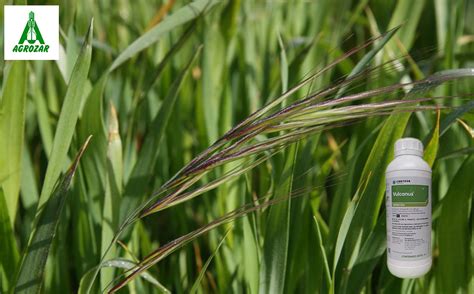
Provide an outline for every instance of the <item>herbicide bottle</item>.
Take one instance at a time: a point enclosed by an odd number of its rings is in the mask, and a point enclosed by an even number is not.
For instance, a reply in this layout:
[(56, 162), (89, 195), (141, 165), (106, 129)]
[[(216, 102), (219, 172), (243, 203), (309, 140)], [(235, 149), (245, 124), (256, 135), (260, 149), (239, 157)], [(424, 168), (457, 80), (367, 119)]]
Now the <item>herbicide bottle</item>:
[(432, 264), (431, 245), (431, 168), (423, 159), (423, 143), (417, 139), (411, 138), (403, 138), (396, 141), (395, 146), (395, 158), (388, 166), (386, 172), (386, 202), (387, 224), (387, 262), (388, 268), (393, 275), (402, 278), (415, 278), (426, 274), (430, 269)]

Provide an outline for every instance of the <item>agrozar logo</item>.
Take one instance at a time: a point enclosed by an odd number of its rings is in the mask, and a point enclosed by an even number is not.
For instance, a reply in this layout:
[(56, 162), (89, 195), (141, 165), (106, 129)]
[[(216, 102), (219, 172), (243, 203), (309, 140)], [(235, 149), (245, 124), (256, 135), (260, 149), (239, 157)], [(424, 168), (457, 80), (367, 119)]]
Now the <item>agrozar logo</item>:
[[(19, 40), (17, 45), (14, 45), (13, 52), (48, 52), (49, 45), (45, 44), (44, 40), (37, 24), (34, 18), (34, 13), (32, 10), (29, 14), (29, 18), (26, 24), (22, 34)], [(29, 44), (26, 45), (22, 45), (26, 42)], [(34, 44), (38, 42), (40, 44)]]
[(59, 60), (59, 5), (4, 5), (4, 56), (5, 60)]

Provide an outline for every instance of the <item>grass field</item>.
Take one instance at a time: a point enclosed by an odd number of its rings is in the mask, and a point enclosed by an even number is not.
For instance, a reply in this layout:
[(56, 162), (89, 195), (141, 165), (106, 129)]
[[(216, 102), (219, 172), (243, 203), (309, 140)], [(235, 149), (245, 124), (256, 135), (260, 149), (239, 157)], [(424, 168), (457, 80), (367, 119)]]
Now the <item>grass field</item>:
[[(13, 4), (60, 4), (60, 60), (48, 61), (2, 61), (0, 113), (0, 293), (98, 293), (106, 291), (146, 293), (474, 293), (474, 99), (474, 0), (374, 0), (255, 1), (95, 0), (35, 1), (17, 0)], [(401, 280), (391, 275), (386, 267), (385, 196), (384, 170), (393, 157), (393, 142), (403, 136), (420, 138), (425, 144), (425, 159), (433, 168), (433, 269), (422, 278)]]

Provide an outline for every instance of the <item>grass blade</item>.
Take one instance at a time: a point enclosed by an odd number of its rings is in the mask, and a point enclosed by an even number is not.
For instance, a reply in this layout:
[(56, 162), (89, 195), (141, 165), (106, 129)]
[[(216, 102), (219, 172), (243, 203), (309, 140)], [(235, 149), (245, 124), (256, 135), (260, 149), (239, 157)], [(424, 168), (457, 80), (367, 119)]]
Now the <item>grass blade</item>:
[[(115, 109), (111, 103), (110, 108), (107, 158), (107, 174), (103, 212), (102, 226), (101, 245), (101, 255), (105, 260), (117, 255), (113, 248), (108, 252), (108, 247), (114, 237), (114, 233), (118, 226), (120, 207), (120, 203), (123, 187), (122, 177), (123, 173), (123, 166), (122, 145), (119, 132), (119, 128), (117, 115)], [(104, 289), (109, 282), (113, 279), (113, 270), (102, 270), (101, 272), (100, 281), (101, 289)]]
[(31, 233), (31, 229), (32, 223), (34, 219), (39, 196), (38, 185), (35, 176), (33, 164), (31, 160), (29, 152), (26, 146), (24, 146), (22, 165), (21, 194), (20, 192), (22, 206), (25, 209), (24, 218), (28, 225), (25, 225), (25, 234), (27, 237)]
[(96, 265), (99, 262), (101, 241), (100, 227), (102, 226), (106, 184), (107, 144), (107, 130), (104, 121), (104, 92), (107, 76), (102, 76), (93, 86), (91, 90), (85, 99), (82, 112), (76, 126), (76, 132), (74, 142), (83, 142), (90, 134), (94, 138), (88, 147), (88, 152), (83, 156), (77, 178), (77, 195), (74, 197), (72, 205), (75, 207), (72, 225), (75, 229), (74, 236), (78, 248), (82, 248), (75, 253), (77, 257), (75, 265), (78, 275), (82, 275), (88, 270)]
[(231, 227), (225, 232), (225, 233), (221, 240), (214, 251), (209, 257), (206, 262), (203, 266), (189, 293), (193, 294), (197, 292), (201, 282), (210, 264), (222, 245), (224, 244), (224, 242), (230, 231)]
[(79, 114), (81, 102), (84, 97), (83, 92), (87, 79), (91, 60), (91, 46), (93, 26), (91, 22), (80, 54), (73, 70), (67, 91), (65, 96), (56, 130), (51, 153), (38, 205), (37, 216), (41, 209), (43, 204), (47, 201), (53, 190), (55, 184), (65, 164), (67, 157), (67, 153), (69, 149), (72, 139)]
[(375, 267), (385, 252), (386, 246), (386, 214), (382, 213), (378, 220), (375, 228), (368, 237), (361, 250), (354, 264), (350, 270), (349, 276), (347, 282), (343, 285), (344, 293), (360, 293)]
[(48, 159), (51, 154), (52, 147), (53, 143), (53, 137), (54, 137), (51, 125), (50, 120), (47, 103), (42, 90), (40, 88), (36, 81), (34, 84), (35, 89), (34, 90), (35, 94), (33, 95), (33, 99), (35, 104), (40, 135), (41, 135), (43, 147)]
[[(397, 38), (406, 49), (410, 50), (414, 41), (415, 37), (416, 30), (422, 14), (426, 1), (422, 0), (414, 2), (409, 0), (402, 0), (398, 1), (392, 16), (390, 20), (389, 27), (394, 27), (403, 24), (397, 36)], [(391, 40), (387, 45), (389, 50), (395, 52), (399, 51), (396, 42), (398, 40)]]
[[(356, 193), (346, 210), (340, 226), (335, 244), (334, 255), (332, 269), (332, 275), (331, 273), (332, 280), (330, 284), (330, 293), (336, 293), (336, 270), (338, 266), (341, 257), (342, 251), (347, 239), (350, 227), (351, 227), (355, 216), (359, 209), (360, 203), (362, 202), (365, 192), (366, 186), (362, 190), (362, 186), (360, 186)], [(361, 183), (361, 185), (367, 185), (365, 183)], [(367, 184), (369, 181), (367, 178)]]
[[(261, 264), (259, 293), (283, 293), (284, 291), (289, 242), (289, 237), (291, 198), (284, 202), (270, 208), (265, 231), (265, 240)], [(275, 192), (274, 198), (277, 199), (283, 196), (291, 193), (295, 163), (297, 151), (297, 144), (290, 147), (284, 154), (286, 159), (280, 174), (279, 185)]]
[(436, 158), (439, 146), (440, 126), (440, 112), (438, 111), (437, 115), (436, 124), (429, 141), (425, 148), (424, 155), (424, 160), (432, 167)]
[(443, 199), (443, 204), (438, 226), (439, 266), (437, 267), (439, 274), (442, 278), (439, 282), (442, 293), (467, 293), (472, 271), (472, 267), (470, 255), (470, 235), (472, 235), (472, 228), (470, 228), (469, 211), (468, 203), (472, 200), (472, 195), (474, 191), (474, 182), (472, 179), (472, 172), (474, 169), (474, 156), (470, 155), (459, 169), (454, 178), (446, 195)]
[(31, 240), (23, 257), (16, 284), (15, 293), (39, 293), (43, 282), (43, 277), (46, 263), (51, 245), (55, 236), (57, 227), (60, 217), (63, 208), (68, 194), (69, 187), (80, 160), (90, 140), (90, 136), (80, 150), (76, 158), (63, 177), (59, 181), (51, 196), (49, 197), (44, 209), (39, 213), (37, 225), (32, 234)]
[(15, 239), (14, 232), (13, 232), (9, 217), (7, 204), (3, 190), (0, 187), (0, 236), (2, 236), (0, 240), (0, 281), (1, 283), (0, 290), (3, 293), (8, 293), (9, 289), (12, 285), (14, 276), (19, 259), (19, 254)]
[(203, 49), (202, 60), (201, 64), (202, 68), (202, 85), (200, 102), (196, 106), (203, 117), (198, 120), (204, 126), (208, 144), (212, 144), (219, 136), (219, 123), (223, 120), (221, 110), (224, 102), (222, 92), (225, 87), (221, 82), (223, 78), (225, 79), (226, 56), (223, 53), (226, 45), (220, 29), (216, 26), (212, 26), (204, 32), (204, 42), (206, 45)]
[(145, 271), (155, 264), (159, 262), (180, 248), (197, 238), (220, 226), (233, 221), (250, 213), (275, 205), (280, 205), (287, 202), (288, 198), (302, 196), (295, 193), (294, 195), (285, 195), (279, 198), (274, 198), (266, 202), (267, 196), (262, 197), (256, 201), (262, 201), (262, 203), (256, 205), (252, 202), (238, 208), (209, 223), (166, 244), (153, 251), (140, 262), (137, 266), (133, 268), (129, 274), (114, 285), (109, 291), (109, 293), (114, 293), (123, 287), (141, 273)]
[(281, 75), (282, 93), (284, 93), (288, 91), (288, 64), (287, 55), (283, 41), (281, 35), (278, 35), (278, 40), (280, 48), (280, 61)]
[[(366, 54), (364, 56), (355, 66), (347, 77), (349, 79), (363, 71), (364, 69), (372, 60), (381, 49), (383, 49), (386, 44), (394, 35), (400, 28), (400, 26), (398, 26), (384, 34), (382, 39), (376, 43), (374, 47)], [(346, 86), (341, 87), (334, 98), (340, 98), (344, 93), (349, 85), (344, 85)]]
[(110, 67), (109, 71), (113, 71), (118, 67), (137, 53), (145, 49), (160, 39), (164, 35), (177, 27), (186, 23), (198, 17), (220, 2), (215, 0), (197, 0), (181, 8), (171, 15), (166, 18), (137, 39), (122, 52), (114, 61)]
[(445, 117), (441, 123), (440, 130), (440, 136), (442, 136), (457, 119), (466, 113), (467, 113), (473, 109), (474, 109), (474, 100), (473, 100), (457, 108), (451, 113)]
[(199, 48), (181, 72), (174, 82), (167, 95), (159, 111), (151, 124), (149, 134), (144, 141), (143, 148), (140, 153), (129, 180), (126, 184), (123, 201), (121, 205), (120, 223), (138, 206), (146, 192), (147, 182), (151, 177), (158, 153), (160, 145), (165, 133), (171, 115), (177, 100), (180, 89), (182, 84), (189, 72), (192, 65), (200, 53)]
[(318, 248), (317, 247), (318, 254), (322, 257), (323, 263), (323, 276), (325, 280), (325, 282), (328, 288), (331, 287), (332, 282), (331, 273), (328, 260), (324, 246), (321, 232), (318, 221), (316, 217), (314, 217), (314, 221), (316, 230), (316, 237)]
[(4, 85), (2, 97), (0, 101), (0, 137), (8, 142), (0, 144), (0, 185), (3, 189), (10, 219), (12, 225), (15, 219), (19, 196), (21, 175), (20, 177), (24, 133), (25, 117), (26, 87), (27, 87), (27, 65), (26, 61), (13, 61), (4, 80)]

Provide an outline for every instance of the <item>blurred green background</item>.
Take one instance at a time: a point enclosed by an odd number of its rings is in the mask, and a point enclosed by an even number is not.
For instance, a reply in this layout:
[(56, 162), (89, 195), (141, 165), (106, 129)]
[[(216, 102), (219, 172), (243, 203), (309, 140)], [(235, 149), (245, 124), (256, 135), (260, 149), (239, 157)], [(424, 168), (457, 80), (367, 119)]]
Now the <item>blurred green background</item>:
[[(2, 292), (12, 288), (33, 226), (38, 204), (47, 200), (60, 171), (65, 171), (89, 134), (93, 138), (81, 161), (62, 212), (46, 265), (42, 293), (77, 293), (87, 272), (96, 267), (120, 220), (120, 212), (130, 208), (121, 200), (131, 195), (141, 202), (192, 159), (237, 123), (279, 95), (285, 87), (282, 80), (293, 86), (313, 69), (323, 67), (352, 48), (401, 24), (401, 28), (371, 62), (374, 67), (394, 58), (400, 58), (398, 69), (370, 76), (351, 91), (360, 91), (406, 81), (418, 80), (443, 69), (474, 67), (474, 1), (444, 0), (355, 1), (343, 0), (285, 1), (196, 1), (207, 5), (203, 12), (187, 19), (178, 11), (190, 2), (177, 0), (93, 1), (66, 0), (62, 1), (26, 1), (30, 4), (60, 4), (60, 61), (1, 62), (2, 98), (0, 112), (0, 207), (1, 219), (0, 252)], [(161, 293), (166, 288), (175, 293), (330, 293), (474, 293), (474, 263), (473, 102), (465, 98), (443, 100), (445, 106), (463, 106), (463, 112), (452, 116), (453, 109), (442, 110), (438, 129), (436, 111), (417, 112), (406, 116), (407, 122), (390, 129), (381, 128), (388, 117), (375, 117), (341, 128), (331, 129), (305, 139), (295, 147), (298, 151), (294, 162), (292, 191), (302, 196), (292, 200), (287, 213), (279, 217), (268, 215), (274, 206), (248, 215), (198, 238), (152, 267), (147, 278), (138, 277), (120, 291), (134, 293)], [(390, 275), (386, 267), (383, 189), (383, 170), (393, 155), (392, 145), (375, 144), (376, 140), (404, 135), (429, 140), (433, 131), (440, 134), (434, 141), (433, 174), (433, 269), (423, 278), (402, 280)], [(122, 258), (135, 262), (159, 247), (259, 197), (278, 194), (285, 179), (281, 172), (290, 153), (280, 153), (239, 178), (201, 196), (136, 222), (107, 256), (117, 261), (101, 271), (90, 292), (98, 293), (123, 271), (117, 259)], [(370, 50), (369, 46), (336, 66), (314, 81), (312, 88), (319, 89), (350, 73), (359, 60)], [(473, 79), (457, 81), (438, 87), (432, 95), (463, 96), (474, 93)], [(81, 47), (93, 17), (91, 68), (73, 71), (75, 64), (87, 64), (87, 56), (80, 56)], [(69, 108), (76, 114), (64, 113), (65, 96), (78, 102)], [(218, 178), (236, 164), (215, 169), (211, 175)], [(178, 92), (172, 85), (184, 71), (186, 75)], [(156, 119), (168, 105), (169, 121)], [(130, 45), (141, 36), (143, 41), (138, 49)], [(359, 186), (367, 187), (351, 202)], [(196, 53), (196, 59), (187, 70), (186, 65)], [(292, 99), (301, 98), (306, 94), (302, 91)], [(53, 164), (58, 172), (48, 171)]]

